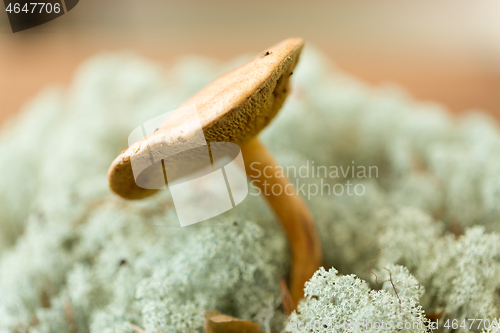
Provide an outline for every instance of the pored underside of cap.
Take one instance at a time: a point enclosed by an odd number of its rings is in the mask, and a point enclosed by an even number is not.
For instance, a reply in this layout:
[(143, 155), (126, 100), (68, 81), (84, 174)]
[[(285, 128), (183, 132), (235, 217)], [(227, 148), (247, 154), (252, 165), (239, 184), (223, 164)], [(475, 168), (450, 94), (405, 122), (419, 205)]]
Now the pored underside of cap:
[(252, 60), (244, 65), (216, 79), (185, 102), (182, 106), (196, 106), (197, 117), (174, 117), (168, 118), (157, 131), (132, 145), (118, 156), (112, 163), (108, 172), (109, 185), (114, 192), (127, 199), (140, 199), (153, 194), (156, 190), (142, 188), (136, 185), (132, 169), (131, 159), (147, 161), (151, 155), (151, 151), (175, 151), (179, 142), (184, 144), (196, 136), (201, 123), (202, 129), (207, 142), (233, 142), (241, 145), (253, 138), (272, 120), (281, 107), (289, 92), (289, 78), (298, 61), (304, 42), (301, 38), (290, 38), (262, 52)]

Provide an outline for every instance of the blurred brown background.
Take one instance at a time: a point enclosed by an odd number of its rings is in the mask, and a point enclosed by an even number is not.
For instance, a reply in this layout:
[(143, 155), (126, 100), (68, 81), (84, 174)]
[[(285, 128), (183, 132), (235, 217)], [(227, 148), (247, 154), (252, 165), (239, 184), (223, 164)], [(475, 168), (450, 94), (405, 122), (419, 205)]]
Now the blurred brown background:
[(225, 0), (193, 1), (153, 0), (81, 0), (77, 7), (62, 17), (46, 24), (20, 33), (12, 34), (5, 12), (0, 13), (0, 122), (9, 115), (18, 111), (22, 104), (46, 85), (54, 83), (68, 84), (75, 69), (84, 59), (100, 51), (132, 49), (151, 59), (168, 64), (181, 55), (192, 52), (225, 60), (246, 52), (257, 52), (287, 37), (300, 36), (324, 50), (340, 68), (373, 84), (389, 81), (397, 82), (418, 98), (442, 102), (455, 112), (462, 112), (471, 108), (484, 108), (500, 119), (500, 2), (495, 0), (477, 2), (451, 1), (412, 1), (390, 0), (335, 2), (331, 1), (259, 0), (240, 2)]

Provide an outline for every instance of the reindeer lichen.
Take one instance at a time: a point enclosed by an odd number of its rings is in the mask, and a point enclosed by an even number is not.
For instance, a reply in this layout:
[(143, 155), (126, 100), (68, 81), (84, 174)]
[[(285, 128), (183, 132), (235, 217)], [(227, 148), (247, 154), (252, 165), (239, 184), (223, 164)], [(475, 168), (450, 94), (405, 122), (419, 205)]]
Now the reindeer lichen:
[[(153, 117), (175, 108), (193, 93), (234, 64), (224, 66), (205, 59), (187, 58), (164, 73), (159, 67), (130, 54), (107, 54), (95, 57), (82, 66), (69, 89), (56, 88), (43, 92), (0, 132), (0, 331), (132, 333), (137, 326), (149, 332), (202, 332), (203, 312), (214, 310), (258, 322), (266, 332), (282, 329), (286, 322), (291, 332), (305, 332), (291, 321), (352, 320), (428, 323), (425, 315), (446, 319), (499, 318), (500, 311), (498, 291), (500, 287), (500, 132), (494, 120), (477, 112), (455, 119), (440, 105), (417, 101), (395, 86), (370, 87), (331, 67), (321, 54), (307, 47), (293, 76), (292, 93), (277, 118), (262, 134), (261, 138), (283, 166), (304, 166), (308, 162), (326, 166), (377, 166), (377, 178), (352, 177), (328, 178), (290, 176), (292, 182), (307, 185), (358, 183), (365, 189), (363, 195), (314, 195), (308, 200), (321, 238), (326, 266), (318, 271), (306, 286), (307, 297), (292, 316), (286, 319), (280, 307), (280, 280), (286, 277), (289, 266), (289, 251), (282, 230), (264, 201), (251, 193), (239, 206), (209, 221), (180, 229), (168, 189), (142, 201), (125, 201), (110, 194), (105, 173), (112, 159), (123, 149), (131, 130)], [(378, 249), (382, 248), (372, 266), (383, 285), (376, 284), (368, 266)], [(427, 328), (412, 327), (401, 330), (423, 333)], [(372, 331), (358, 327), (347, 332)], [(485, 333), (499, 332), (491, 326)]]

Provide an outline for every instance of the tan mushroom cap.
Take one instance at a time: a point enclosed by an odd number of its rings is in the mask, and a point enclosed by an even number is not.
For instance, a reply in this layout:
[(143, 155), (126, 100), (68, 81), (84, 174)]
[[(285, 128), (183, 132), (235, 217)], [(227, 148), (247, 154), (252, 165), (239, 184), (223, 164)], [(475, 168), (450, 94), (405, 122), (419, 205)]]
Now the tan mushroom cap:
[[(152, 134), (133, 144), (119, 155), (112, 163), (108, 172), (109, 185), (114, 192), (127, 199), (140, 199), (153, 194), (156, 190), (142, 188), (136, 185), (133, 173), (131, 160), (149, 162), (152, 152), (160, 152), (165, 156), (172, 156), (179, 148), (178, 143), (193, 142), (193, 147), (200, 143), (198, 130), (200, 123), (207, 142), (232, 142), (241, 145), (253, 138), (271, 121), (281, 107), (288, 94), (289, 77), (298, 61), (304, 42), (301, 38), (290, 38), (264, 51), (248, 63), (216, 79), (185, 102), (182, 106), (196, 105), (197, 117), (185, 116), (167, 118), (160, 128)], [(192, 170), (184, 165), (182, 168), (188, 172)]]

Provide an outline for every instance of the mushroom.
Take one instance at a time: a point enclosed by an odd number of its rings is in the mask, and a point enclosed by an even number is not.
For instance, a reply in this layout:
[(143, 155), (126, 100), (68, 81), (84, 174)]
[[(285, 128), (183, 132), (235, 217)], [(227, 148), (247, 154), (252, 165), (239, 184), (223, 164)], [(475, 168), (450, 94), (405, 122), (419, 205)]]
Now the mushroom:
[[(195, 123), (200, 122), (206, 142), (228, 142), (240, 145), (247, 174), (261, 190), (283, 226), (290, 244), (292, 257), (290, 280), (290, 292), (295, 305), (303, 298), (304, 284), (322, 264), (321, 248), (311, 215), (305, 203), (295, 190), (289, 190), (294, 187), (285, 176), (270, 175), (263, 172), (265, 168), (275, 170), (278, 166), (270, 153), (260, 142), (256, 135), (274, 118), (289, 93), (289, 80), (305, 42), (299, 38), (290, 38), (268, 49), (244, 65), (218, 78), (193, 96), (182, 105), (183, 107), (196, 106), (196, 118), (192, 114), (167, 119), (155, 132), (133, 144), (119, 155), (111, 164), (108, 174), (110, 188), (116, 193), (126, 199), (141, 199), (154, 193), (157, 189), (138, 187), (132, 169), (132, 161), (150, 161), (151, 151), (160, 151), (163, 156), (172, 156), (175, 152), (164, 152), (169, 149), (177, 149), (173, 143), (195, 142), (189, 147), (192, 152), (199, 144)], [(162, 172), (153, 172), (146, 176), (145, 183), (161, 180), (166, 185)], [(178, 177), (195, 170), (196, 163), (184, 164), (179, 169)], [(264, 180), (271, 189), (275, 185), (282, 189), (280, 195), (272, 193), (277, 191), (264, 191)], [(187, 159), (196, 159), (196, 153)]]
[(243, 320), (227, 315), (221, 313), (217, 311), (211, 311), (204, 314), (205, 319), (204, 328), (206, 333), (263, 333), (258, 324), (254, 322), (247, 320)]

